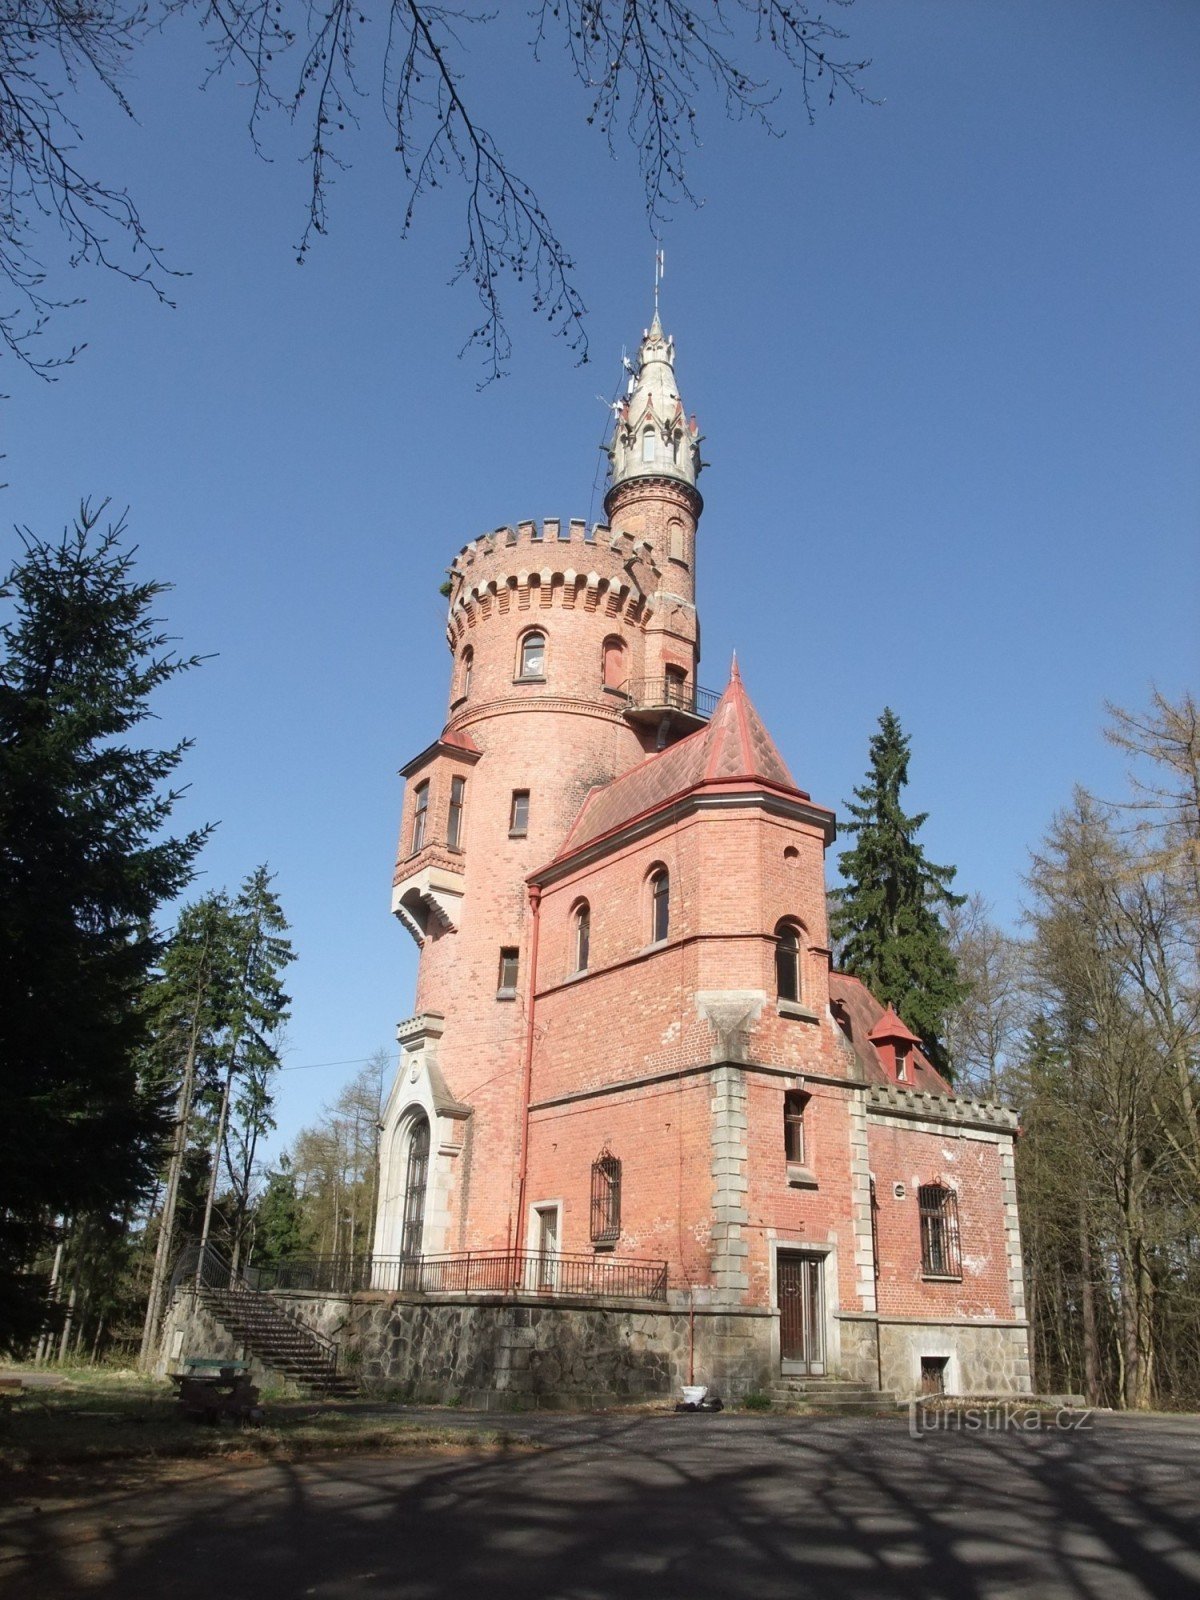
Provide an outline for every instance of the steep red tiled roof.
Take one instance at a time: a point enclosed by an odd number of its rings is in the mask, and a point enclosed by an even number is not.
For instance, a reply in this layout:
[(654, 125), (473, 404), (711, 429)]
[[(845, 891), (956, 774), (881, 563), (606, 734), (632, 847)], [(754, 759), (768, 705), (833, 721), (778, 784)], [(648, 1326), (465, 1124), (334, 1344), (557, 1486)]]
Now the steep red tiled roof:
[(559, 854), (560, 859), (590, 841), (700, 786), (738, 781), (765, 784), (807, 801), (808, 795), (797, 789), (788, 769), (746, 693), (735, 660), (731, 679), (708, 724), (662, 752), (656, 753), (609, 784), (593, 790), (585, 800), (578, 817)]
[(481, 754), (480, 748), (467, 731), (448, 728), (443, 731), (439, 743), (476, 754)]
[[(843, 1029), (863, 1069), (863, 1075), (868, 1082), (889, 1083), (894, 1081), (882, 1065), (872, 1039), (905, 1038), (919, 1046), (917, 1036), (911, 1033), (890, 1008), (885, 1008), (858, 978), (834, 971), (829, 975), (829, 994), (835, 1016), (845, 1019)], [(912, 1087), (938, 1093), (953, 1093), (949, 1085), (940, 1075), (919, 1048), (913, 1048), (908, 1059), (914, 1069)]]

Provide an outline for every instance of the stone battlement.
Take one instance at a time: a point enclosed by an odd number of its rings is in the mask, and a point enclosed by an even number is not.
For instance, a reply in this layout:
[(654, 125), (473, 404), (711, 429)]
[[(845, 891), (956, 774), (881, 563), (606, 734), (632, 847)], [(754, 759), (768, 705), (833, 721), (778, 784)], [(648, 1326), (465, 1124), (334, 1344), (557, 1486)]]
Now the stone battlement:
[(871, 1084), (867, 1090), (866, 1105), (868, 1112), (910, 1119), (934, 1121), (996, 1130), (1016, 1134), (1018, 1127), (1018, 1116), (1016, 1111), (999, 1103), (970, 1100), (887, 1084)]
[(557, 601), (566, 607), (626, 616), (630, 621), (645, 621), (649, 615), (648, 599), (658, 587), (662, 567), (650, 542), (599, 523), (551, 518), (540, 522), (524, 521), (497, 529), (465, 545), (449, 569), (450, 582), (448, 636), (452, 646), (465, 630), (492, 613), (544, 607)]

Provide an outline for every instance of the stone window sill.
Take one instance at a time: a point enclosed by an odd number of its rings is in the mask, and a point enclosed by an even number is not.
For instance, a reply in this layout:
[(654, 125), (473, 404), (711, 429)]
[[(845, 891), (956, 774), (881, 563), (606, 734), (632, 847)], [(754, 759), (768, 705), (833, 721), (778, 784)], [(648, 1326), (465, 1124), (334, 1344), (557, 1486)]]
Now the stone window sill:
[(593, 1241), (593, 1249), (595, 1254), (609, 1253), (614, 1252), (619, 1241), (615, 1239), (605, 1240)]
[(820, 1186), (814, 1173), (806, 1166), (789, 1162), (787, 1169), (787, 1178), (788, 1186), (793, 1188), (816, 1189)]
[(468, 696), (465, 694), (461, 694), (451, 700), (450, 705), (450, 709), (452, 712), (462, 705), (466, 703)]
[(653, 953), (662, 949), (666, 948), (670, 941), (669, 937), (656, 941), (652, 941), (643, 947), (641, 954)]
[(624, 689), (608, 685), (602, 685), (602, 692), (622, 700), (626, 701), (630, 698), (628, 692)]
[(517, 997), (517, 990), (514, 988), (500, 988), (496, 994), (497, 1001), (514, 1001)]
[(511, 839), (525, 839), (528, 835), (528, 830), (524, 829), (518, 830), (514, 830), (510, 829), (507, 836)]
[(800, 1003), (781, 999), (777, 1003), (777, 1010), (779, 1015), (813, 1023), (818, 1023), (820, 1019), (817, 1012)]
[(962, 1274), (940, 1274), (928, 1273), (922, 1272), (922, 1281), (938, 1283), (960, 1283), (963, 1281)]
[(545, 683), (547, 680), (545, 675), (519, 675), (513, 678), (514, 684), (531, 683)]

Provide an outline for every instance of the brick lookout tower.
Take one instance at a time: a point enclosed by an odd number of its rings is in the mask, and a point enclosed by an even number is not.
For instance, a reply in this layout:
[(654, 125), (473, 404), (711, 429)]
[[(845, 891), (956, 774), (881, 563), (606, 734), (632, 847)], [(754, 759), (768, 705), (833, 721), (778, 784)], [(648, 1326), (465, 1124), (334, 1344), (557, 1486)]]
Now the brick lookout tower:
[(487, 1387), (539, 1394), (665, 1392), (691, 1374), (731, 1392), (842, 1379), (875, 1391), (1024, 1392), (1029, 1383), (1009, 1110), (956, 1099), (905, 1027), (857, 982), (829, 969), (823, 853), (834, 836), (834, 816), (798, 788), (735, 671), (720, 698), (698, 687), (697, 530), (701, 513), (699, 431), (677, 391), (674, 347), (655, 314), (613, 425), (605, 524), (521, 521), (471, 541), (451, 565), (447, 638), (452, 654), (448, 720), (440, 736), (408, 764), (392, 910), (420, 947), (415, 1014), (399, 1026), (400, 1063), (384, 1116), (372, 1286), (390, 1304), (389, 1345), (373, 1369), (427, 1391)]

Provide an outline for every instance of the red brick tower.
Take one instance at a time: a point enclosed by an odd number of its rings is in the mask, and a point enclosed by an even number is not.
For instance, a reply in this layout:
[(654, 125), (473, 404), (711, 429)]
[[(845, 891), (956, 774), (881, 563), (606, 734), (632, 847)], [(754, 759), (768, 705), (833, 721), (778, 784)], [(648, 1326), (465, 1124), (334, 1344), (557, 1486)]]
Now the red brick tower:
[(700, 510), (698, 427), (685, 416), (673, 373), (674, 348), (654, 316), (614, 427), (607, 526), (549, 520), (502, 527), (467, 544), (451, 566), (447, 638), (453, 655), (448, 722), (439, 738), (401, 770), (407, 782), (392, 908), (421, 947), (414, 1017), (400, 1025), (401, 1065), (385, 1116), (376, 1253), (386, 1256), (506, 1247), (521, 1242), (517, 1218), (528, 1056), (528, 978), (533, 962), (528, 874), (555, 856), (587, 793), (697, 726), (698, 631), (694, 599), (695, 534)]

